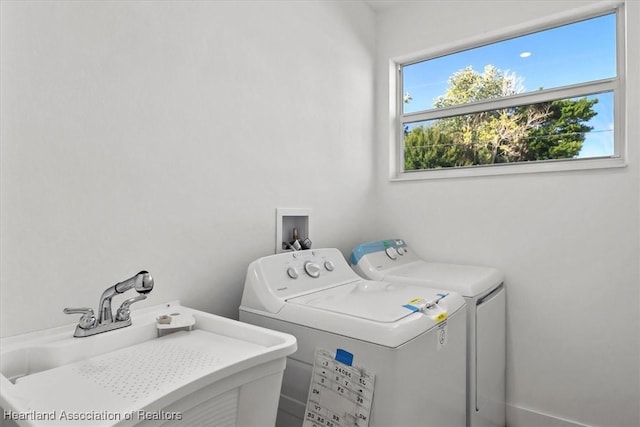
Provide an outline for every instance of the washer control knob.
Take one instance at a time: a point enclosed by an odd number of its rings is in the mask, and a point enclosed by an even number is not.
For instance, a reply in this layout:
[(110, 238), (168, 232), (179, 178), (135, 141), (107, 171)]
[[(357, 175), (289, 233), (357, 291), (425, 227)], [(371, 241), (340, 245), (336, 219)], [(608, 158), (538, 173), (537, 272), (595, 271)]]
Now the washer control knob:
[(385, 251), (388, 257), (392, 259), (392, 260), (396, 260), (397, 259), (397, 255), (398, 253), (395, 248), (391, 247), (387, 247)]
[(398, 254), (402, 256), (403, 255), (406, 253), (405, 249), (403, 247), (399, 247), (395, 250), (397, 250)]
[(333, 262), (331, 261), (325, 261), (324, 265), (326, 270), (329, 271), (333, 271), (335, 268), (335, 266)]
[(304, 268), (306, 272), (310, 277), (315, 278), (319, 277), (321, 268), (320, 265), (314, 262), (309, 261), (304, 264)]
[(297, 270), (293, 267), (289, 267), (287, 270), (287, 274), (290, 278), (295, 279), (299, 278), (298, 277), (298, 273)]

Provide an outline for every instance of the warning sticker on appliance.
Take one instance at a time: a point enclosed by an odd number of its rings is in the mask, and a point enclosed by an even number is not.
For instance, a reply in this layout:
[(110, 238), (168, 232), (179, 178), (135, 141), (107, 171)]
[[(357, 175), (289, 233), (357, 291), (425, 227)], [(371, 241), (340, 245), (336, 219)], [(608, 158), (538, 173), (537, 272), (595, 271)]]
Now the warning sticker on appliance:
[(438, 323), (443, 321), (447, 319), (448, 316), (446, 312), (442, 311), (434, 316), (434, 320)]
[[(317, 349), (314, 364), (312, 378), (307, 402), (303, 427), (368, 427), (374, 388), (375, 374), (359, 366), (351, 365), (352, 358), (351, 354), (340, 349), (335, 353), (321, 349)], [(345, 358), (345, 354), (351, 356)]]

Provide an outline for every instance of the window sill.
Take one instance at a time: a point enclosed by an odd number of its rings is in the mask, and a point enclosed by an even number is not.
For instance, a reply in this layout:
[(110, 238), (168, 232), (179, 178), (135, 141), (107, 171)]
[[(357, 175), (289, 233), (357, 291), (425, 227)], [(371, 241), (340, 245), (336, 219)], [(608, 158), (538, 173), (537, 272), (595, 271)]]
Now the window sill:
[(496, 176), (539, 173), (599, 169), (618, 168), (627, 167), (626, 161), (620, 157), (613, 157), (611, 158), (600, 158), (544, 161), (540, 161), (528, 163), (518, 163), (495, 165), (487, 165), (464, 167), (426, 170), (403, 172), (389, 178), (391, 182), (440, 179), (465, 178), (487, 176)]

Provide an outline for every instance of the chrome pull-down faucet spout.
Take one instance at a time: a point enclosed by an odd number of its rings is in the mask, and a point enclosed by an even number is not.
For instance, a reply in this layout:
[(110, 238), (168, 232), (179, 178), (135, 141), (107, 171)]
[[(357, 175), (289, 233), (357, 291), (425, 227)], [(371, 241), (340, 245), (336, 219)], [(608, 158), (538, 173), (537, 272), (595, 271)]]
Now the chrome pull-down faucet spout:
[(153, 289), (154, 283), (152, 276), (146, 271), (142, 271), (134, 276), (124, 281), (118, 283), (105, 290), (101, 296), (99, 304), (98, 321), (98, 325), (105, 325), (113, 322), (113, 315), (111, 305), (112, 297), (118, 294), (121, 294), (133, 288), (140, 294), (147, 294)]

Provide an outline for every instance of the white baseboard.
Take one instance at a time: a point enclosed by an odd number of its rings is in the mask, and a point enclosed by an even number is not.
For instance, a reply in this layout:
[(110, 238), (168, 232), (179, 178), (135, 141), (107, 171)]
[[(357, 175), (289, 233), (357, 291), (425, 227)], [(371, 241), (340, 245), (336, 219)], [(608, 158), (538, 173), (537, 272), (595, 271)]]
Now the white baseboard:
[(524, 408), (509, 404), (506, 404), (506, 423), (508, 427), (589, 427), (588, 425), (562, 418)]

